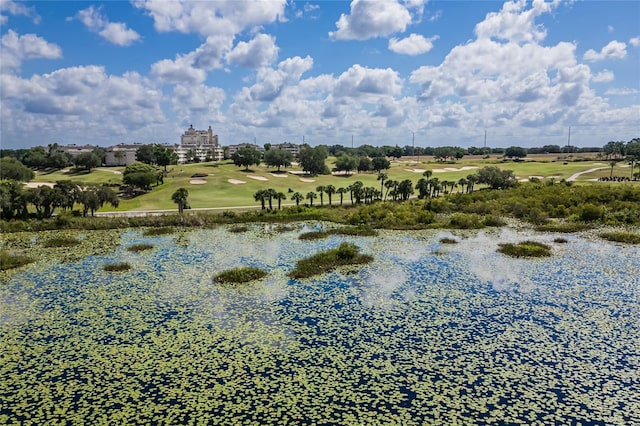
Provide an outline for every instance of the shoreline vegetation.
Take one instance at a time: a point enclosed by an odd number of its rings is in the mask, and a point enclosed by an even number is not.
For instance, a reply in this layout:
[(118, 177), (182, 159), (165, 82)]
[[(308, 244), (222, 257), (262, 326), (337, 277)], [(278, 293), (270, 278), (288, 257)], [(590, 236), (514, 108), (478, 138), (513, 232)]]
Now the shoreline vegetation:
[(490, 226), (501, 226), (505, 224), (503, 218), (513, 218), (532, 225), (539, 231), (568, 233), (583, 231), (604, 225), (616, 227), (640, 227), (640, 187), (611, 185), (580, 186), (566, 182), (557, 184), (523, 183), (513, 188), (497, 190), (487, 189), (427, 199), (411, 199), (404, 201), (381, 201), (340, 206), (298, 206), (284, 207), (280, 210), (262, 210), (210, 212), (190, 212), (149, 216), (76, 217), (67, 211), (49, 219), (37, 219), (0, 221), (0, 233), (32, 231), (74, 229), (80, 230), (116, 229), (144, 227), (153, 228), (144, 232), (146, 236), (172, 233), (174, 227), (210, 227), (227, 224), (235, 225), (240, 232), (242, 224), (259, 222), (284, 223), (297, 221), (318, 220), (373, 229), (395, 229), (399, 230), (426, 229), (478, 229)]

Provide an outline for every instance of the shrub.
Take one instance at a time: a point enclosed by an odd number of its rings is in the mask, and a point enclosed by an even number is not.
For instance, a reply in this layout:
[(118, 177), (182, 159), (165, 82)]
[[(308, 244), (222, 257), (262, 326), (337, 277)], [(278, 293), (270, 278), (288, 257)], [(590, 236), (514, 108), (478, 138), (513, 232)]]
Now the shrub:
[(346, 227), (327, 230), (319, 231), (312, 231), (300, 234), (299, 239), (302, 240), (315, 240), (325, 238), (331, 235), (338, 235), (361, 236), (377, 236), (378, 232), (370, 227), (362, 226), (357, 227)]
[(597, 221), (603, 219), (604, 211), (602, 207), (597, 206), (593, 204), (586, 204), (580, 209), (579, 214), (579, 219), (586, 222)]
[(131, 267), (129, 263), (123, 262), (118, 262), (120, 263), (106, 264), (103, 269), (106, 271), (111, 272), (117, 272), (126, 271), (130, 269), (131, 269)]
[(619, 242), (633, 244), (640, 244), (640, 234), (634, 232), (628, 231), (611, 231), (609, 232), (604, 232), (600, 234), (601, 239), (602, 238), (610, 241)]
[(479, 229), (485, 226), (481, 219), (481, 216), (474, 214), (458, 213), (454, 213), (450, 218), (450, 227), (460, 229)]
[(157, 236), (171, 234), (175, 231), (172, 227), (162, 227), (160, 228), (153, 228), (144, 230), (142, 235), (145, 236)]
[(489, 216), (485, 216), (483, 222), (485, 226), (492, 227), (500, 227), (506, 225), (506, 223), (501, 217), (493, 215), (487, 215)]
[(267, 272), (261, 269), (253, 267), (240, 267), (224, 271), (216, 276), (214, 279), (214, 282), (225, 284), (236, 283), (246, 283), (251, 281), (258, 280), (262, 278), (267, 275)]
[(53, 247), (71, 247), (76, 245), (81, 242), (74, 238), (59, 237), (55, 237), (57, 238), (52, 238), (47, 240), (43, 243), (44, 247), (52, 248)]
[(229, 232), (236, 233), (243, 233), (249, 231), (249, 227), (245, 226), (240, 226), (234, 226), (228, 229)]
[(144, 243), (138, 243), (140, 244), (135, 244), (127, 248), (128, 251), (132, 252), (136, 252), (148, 250), (152, 249), (154, 246), (150, 244)]
[(374, 257), (367, 255), (363, 255), (359, 253), (359, 249), (354, 243), (343, 242), (336, 248), (320, 252), (308, 258), (302, 259), (297, 262), (297, 267), (288, 274), (292, 278), (305, 278), (320, 274), (334, 269), (339, 266), (348, 265), (365, 264), (372, 261)]
[(508, 243), (499, 244), (498, 252), (514, 257), (547, 257), (551, 255), (551, 247), (545, 244), (533, 241), (524, 241), (516, 244)]
[(22, 266), (33, 262), (35, 260), (27, 256), (11, 252), (7, 250), (0, 250), (0, 270), (4, 271)]
[(447, 237), (444, 237), (439, 240), (440, 243), (445, 244), (457, 244), (458, 242), (456, 239)]
[(556, 223), (548, 223), (538, 226), (535, 228), (537, 231), (548, 232), (552, 232), (571, 233), (583, 231), (589, 229), (589, 225), (583, 223), (569, 222), (558, 222)]

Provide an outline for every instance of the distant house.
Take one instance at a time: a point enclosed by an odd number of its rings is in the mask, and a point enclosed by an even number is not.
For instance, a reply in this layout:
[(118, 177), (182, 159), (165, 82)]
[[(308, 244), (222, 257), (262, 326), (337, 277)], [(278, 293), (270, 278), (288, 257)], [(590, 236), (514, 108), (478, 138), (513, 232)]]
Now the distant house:
[(279, 149), (284, 150), (289, 152), (295, 157), (299, 156), (300, 150), (300, 145), (288, 142), (283, 142), (285, 143), (277, 144), (273, 144), (271, 145), (271, 149)]
[(176, 146), (174, 150), (178, 157), (178, 163), (182, 164), (187, 162), (196, 157), (199, 161), (216, 160), (222, 160), (224, 155), (223, 150), (219, 143), (218, 135), (214, 135), (211, 126), (206, 130), (195, 130), (191, 124), (181, 137), (181, 141), (180, 145)]
[(234, 153), (243, 148), (244, 148), (248, 147), (253, 148), (261, 152), (262, 153), (264, 152), (264, 148), (256, 144), (246, 143), (239, 143), (241, 144), (230, 145), (226, 147), (225, 146), (226, 154), (227, 158), (230, 158)]
[(67, 144), (69, 145), (62, 145), (57, 147), (55, 151), (60, 152), (76, 157), (75, 156), (85, 153), (91, 153), (97, 147), (89, 144), (85, 145)]
[[(137, 161), (136, 155), (139, 148), (144, 145), (157, 145), (154, 143), (134, 143), (130, 144), (120, 143), (120, 144), (107, 148), (105, 155), (105, 166), (127, 166)], [(172, 150), (176, 150), (176, 145), (168, 144), (159, 144)]]
[(135, 144), (126, 144), (123, 143), (110, 147), (106, 149), (105, 158), (105, 166), (126, 166), (136, 162), (136, 152), (142, 144), (137, 143)]

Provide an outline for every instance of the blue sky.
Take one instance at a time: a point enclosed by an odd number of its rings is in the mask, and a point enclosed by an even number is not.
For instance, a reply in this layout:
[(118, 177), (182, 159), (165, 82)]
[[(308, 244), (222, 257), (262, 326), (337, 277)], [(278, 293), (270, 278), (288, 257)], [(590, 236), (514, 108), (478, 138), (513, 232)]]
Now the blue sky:
[(72, 1), (23, 2), (0, 0), (1, 49), (0, 66), (0, 140), (2, 148), (18, 148), (57, 143), (112, 145), (123, 142), (178, 143), (180, 135), (190, 124), (205, 130), (210, 124), (224, 145), (256, 140), (258, 144), (288, 141), (316, 144), (354, 144), (410, 145), (414, 136), (416, 146), (482, 146), (486, 128), (489, 147), (565, 145), (569, 126), (573, 146), (601, 146), (610, 140), (629, 140), (640, 135), (640, 1), (437, 1), (415, 0), (292, 1), (282, 0), (179, 1), (147, 0), (94, 2)]

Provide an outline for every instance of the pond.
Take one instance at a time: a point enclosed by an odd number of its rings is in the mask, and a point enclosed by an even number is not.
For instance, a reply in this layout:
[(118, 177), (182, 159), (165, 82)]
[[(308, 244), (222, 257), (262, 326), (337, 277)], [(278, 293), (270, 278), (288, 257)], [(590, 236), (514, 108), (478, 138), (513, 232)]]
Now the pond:
[[(332, 236), (322, 241), (301, 241), (296, 237), (303, 232), (330, 224), (296, 224), (290, 232), (277, 232), (269, 225), (251, 225), (247, 233), (231, 233), (226, 228), (180, 231), (172, 235), (145, 238), (140, 230), (114, 231), (115, 250), (62, 263), (40, 262), (27, 267), (0, 285), (0, 424), (404, 424), (640, 424), (640, 249), (632, 246), (610, 243), (586, 236), (568, 235), (566, 245), (552, 242), (557, 235), (510, 229), (466, 232), (420, 231), (382, 231), (378, 237)], [(305, 280), (292, 280), (286, 276), (298, 260), (344, 241), (352, 241), (375, 260), (367, 266), (343, 269)], [(545, 259), (512, 259), (496, 252), (497, 243), (537, 240), (552, 245), (553, 256)], [(238, 286), (214, 284), (215, 274), (237, 266), (253, 266), (270, 270), (266, 279)], [(126, 261), (132, 266), (127, 272), (104, 272), (104, 264)], [(154, 249), (131, 254), (125, 248), (137, 243), (153, 243)], [(440, 244), (442, 237), (455, 237), (457, 244)], [(28, 244), (39, 244), (36, 235)]]

